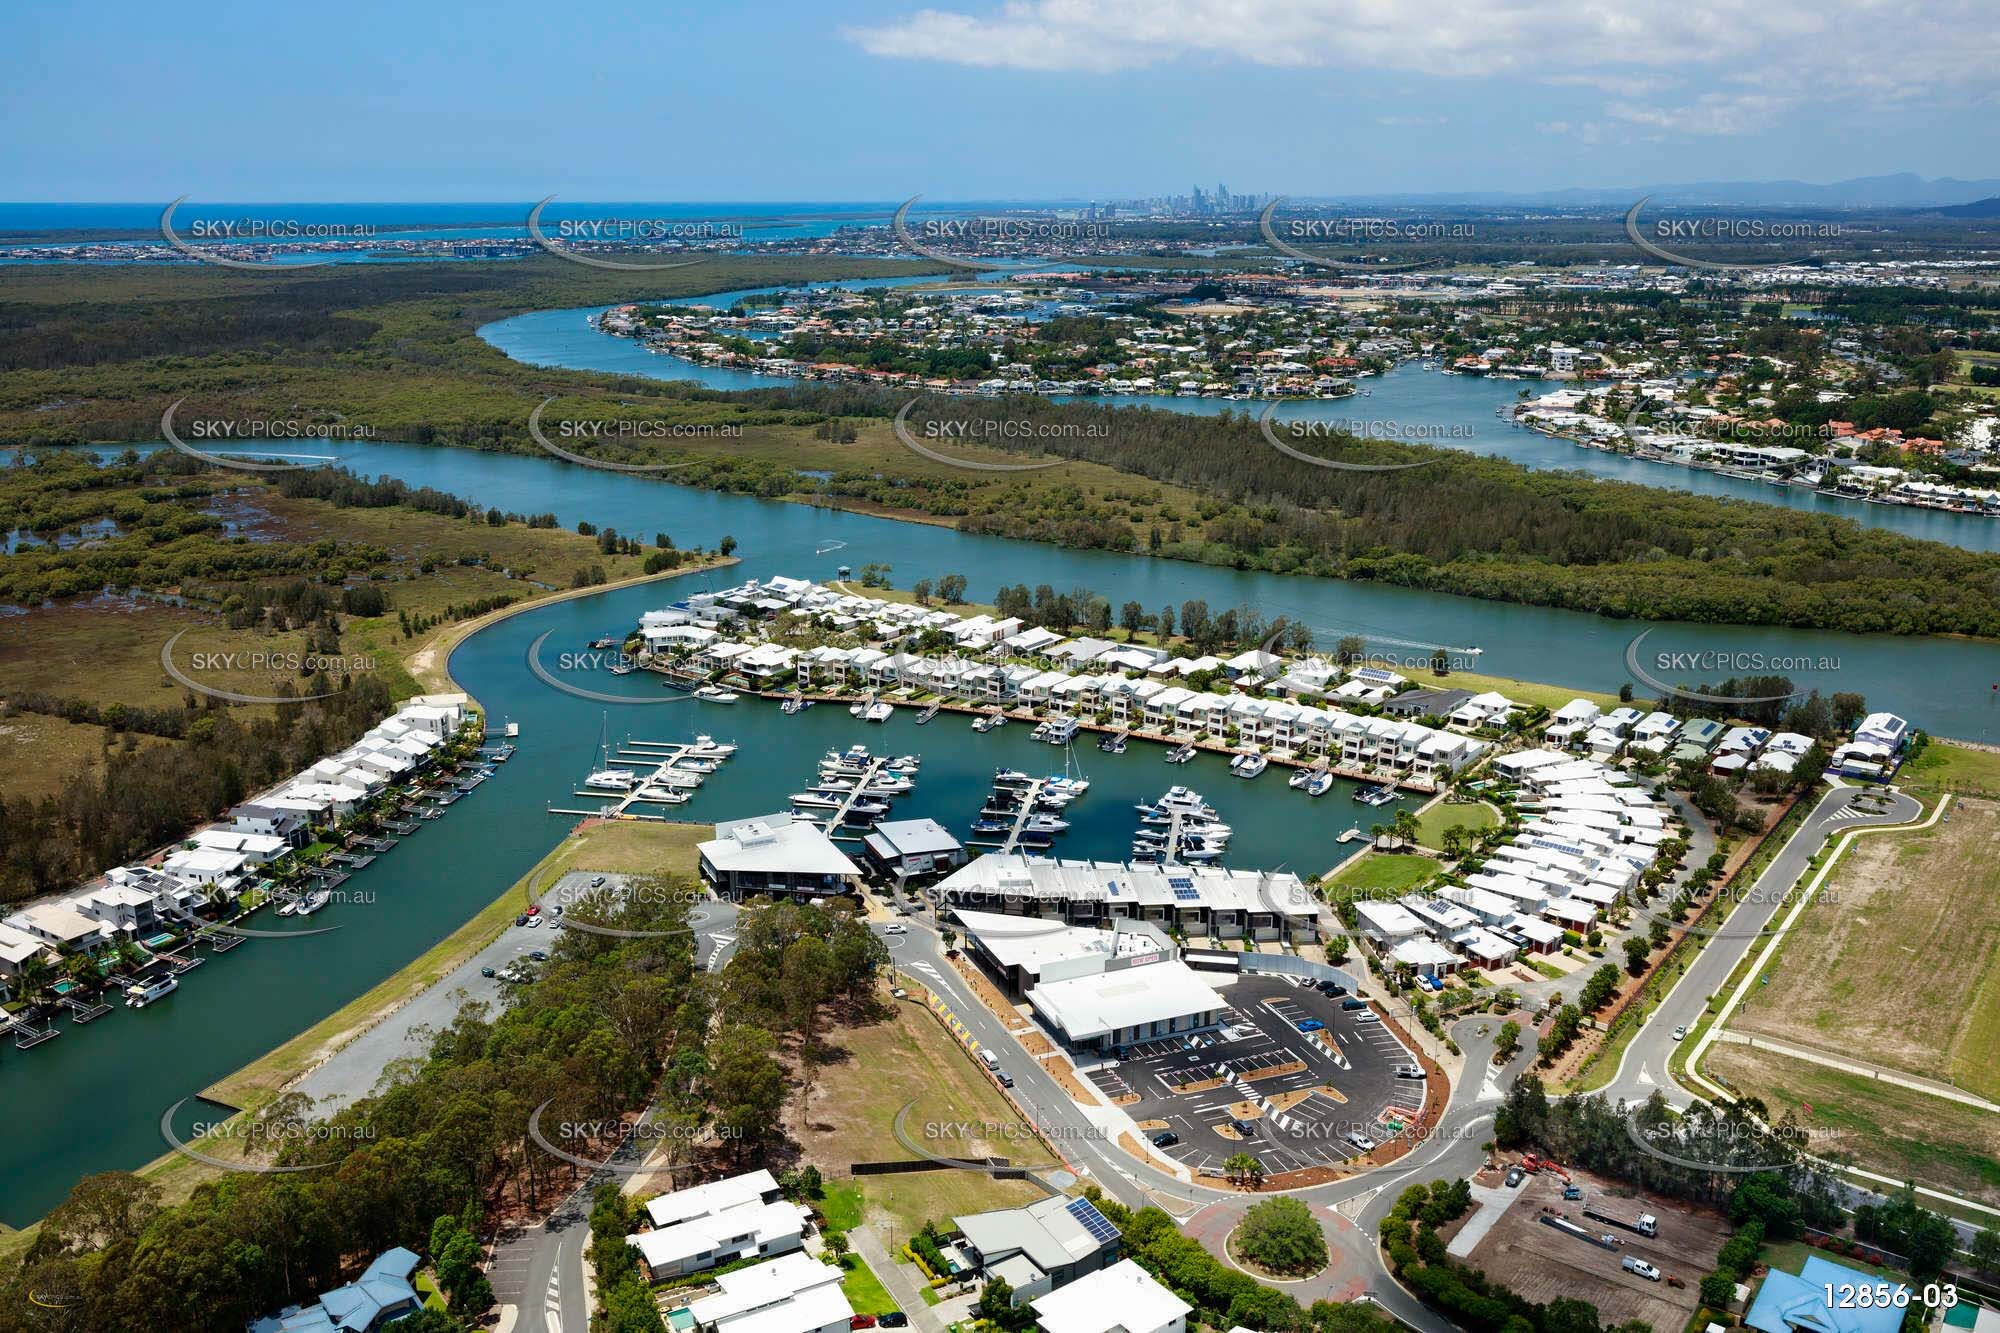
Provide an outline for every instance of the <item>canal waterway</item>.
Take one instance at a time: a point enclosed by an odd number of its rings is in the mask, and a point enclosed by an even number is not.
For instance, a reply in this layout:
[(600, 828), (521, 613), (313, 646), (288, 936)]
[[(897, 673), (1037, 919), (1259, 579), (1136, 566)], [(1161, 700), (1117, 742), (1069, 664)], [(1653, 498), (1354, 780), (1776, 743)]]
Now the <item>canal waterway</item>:
[[(920, 784), (898, 812), (933, 816), (962, 834), (996, 765), (1043, 773), (1061, 768), (1061, 753), (1033, 743), (1019, 724), (982, 737), (950, 713), (919, 729), (908, 715), (871, 727), (826, 704), (790, 718), (763, 702), (600, 705), (551, 689), (527, 669), (527, 648), (545, 633), (544, 660), (626, 627), (689, 587), (685, 580), (628, 588), (529, 610), (473, 636), (452, 656), (453, 675), (501, 720), (521, 723), (520, 752), (487, 783), (347, 882), (353, 900), (329, 906), (311, 922), (343, 929), (296, 940), (253, 940), (189, 973), (178, 993), (141, 1011), (121, 1010), (26, 1052), (0, 1046), (0, 1099), (13, 1129), (0, 1143), (0, 1222), (18, 1226), (43, 1214), (84, 1173), (137, 1166), (163, 1151), (158, 1119), (167, 1108), (276, 1047), (397, 971), (466, 920), (555, 845), (573, 821), (546, 808), (579, 804), (572, 791), (597, 758), (600, 733), (669, 741), (706, 731), (743, 748), (677, 815), (705, 821), (774, 811), (810, 780), (819, 753), (859, 741), (883, 751), (924, 755)], [(388, 474), (519, 512), (553, 511), (565, 526), (584, 519), (645, 536), (664, 529), (686, 547), (736, 537), (741, 564), (693, 583), (780, 574), (831, 579), (839, 565), (890, 564), (896, 584), (961, 572), (981, 602), (1005, 582), (1084, 588), (1154, 609), (1191, 598), (1306, 623), (1322, 645), (1351, 632), (1369, 637), (1378, 652), (1427, 659), (1432, 646), (1482, 648), (1478, 670), (1610, 691), (1628, 681), (1624, 649), (1641, 626), (1574, 612), (1515, 606), (1363, 583), (1287, 577), (1014, 541), (800, 505), (695, 490), (546, 459), (399, 444), (336, 442), (312, 447), (367, 475)], [(1147, 744), (1114, 759), (1086, 744), (1076, 752), (1094, 785), (1055, 851), (1064, 856), (1119, 856), (1136, 826), (1131, 805), (1179, 782), (1201, 789), (1238, 831), (1226, 864), (1316, 873), (1340, 857), (1339, 831), (1394, 817), (1353, 803), (1344, 784), (1317, 803), (1286, 787), (1281, 769), (1244, 783), (1210, 755), (1172, 768)], [(1833, 662), (1832, 669), (1790, 671), (1801, 686), (1856, 691), (1942, 735), (2000, 741), (2000, 655), (1991, 644), (1741, 627), (1654, 625), (1648, 647)], [(649, 674), (591, 685), (648, 699), (665, 693)], [(658, 365), (663, 359), (588, 330), (579, 311), (564, 314), (594, 342)], [(1410, 372), (1409, 379), (1462, 392), (1479, 382)], [(179, 1129), (216, 1113), (195, 1103), (183, 1109)]]

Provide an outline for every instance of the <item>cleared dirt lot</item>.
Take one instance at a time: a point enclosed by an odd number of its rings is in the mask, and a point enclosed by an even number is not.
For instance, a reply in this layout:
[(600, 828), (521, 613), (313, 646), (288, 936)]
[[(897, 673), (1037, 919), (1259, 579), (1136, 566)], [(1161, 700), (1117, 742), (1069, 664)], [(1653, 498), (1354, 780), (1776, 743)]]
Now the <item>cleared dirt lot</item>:
[(2000, 802), (1954, 799), (1948, 820), (1921, 832), (1858, 838), (1826, 885), (1799, 917), (1762, 986), (1755, 988), (1730, 1026), (1954, 1084), (1989, 1099), (2000, 1100), (2000, 1064), (1991, 1057), (2000, 1047)]
[[(1528, 1177), (1511, 1206), (1465, 1260), (1532, 1302), (1545, 1303), (1558, 1298), (1583, 1299), (1595, 1306), (1606, 1326), (1638, 1318), (1663, 1331), (1681, 1329), (1697, 1310), (1699, 1279), (1710, 1271), (1730, 1228), (1726, 1219), (1659, 1198), (1635, 1197), (1623, 1186), (1573, 1170), (1571, 1174), (1587, 1193), (1584, 1201), (1563, 1201), (1563, 1180), (1547, 1173)], [(1626, 1217), (1647, 1211), (1659, 1218), (1661, 1235), (1651, 1239), (1582, 1217), (1584, 1203), (1603, 1205)], [(1621, 1248), (1607, 1251), (1538, 1222), (1545, 1205), (1594, 1231), (1619, 1236)], [(1623, 1271), (1619, 1263), (1625, 1254), (1647, 1260), (1660, 1269), (1664, 1280), (1655, 1283)], [(1479, 1184), (1499, 1185), (1500, 1175), (1481, 1173)], [(1664, 1277), (1679, 1278), (1685, 1286), (1670, 1286)]]

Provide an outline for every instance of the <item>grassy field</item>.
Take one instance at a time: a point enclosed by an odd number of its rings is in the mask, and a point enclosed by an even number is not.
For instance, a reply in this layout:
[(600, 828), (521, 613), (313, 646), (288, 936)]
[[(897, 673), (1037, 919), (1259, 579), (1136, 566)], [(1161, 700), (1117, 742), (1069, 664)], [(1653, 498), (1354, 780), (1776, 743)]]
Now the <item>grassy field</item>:
[(1955, 1084), (1990, 1100), (2000, 1100), (2000, 976), (2000, 802), (1958, 799), (1944, 820), (1926, 830), (1859, 838), (1809, 907), (1799, 915), (1778, 957), (1732, 1019), (1737, 1028)]
[(1371, 852), (1348, 866), (1325, 884), (1325, 896), (1331, 899), (1346, 896), (1386, 897), (1401, 893), (1439, 872), (1440, 864), (1431, 858), (1414, 855)]
[(1913, 791), (1951, 791), (2000, 797), (2000, 752), (1932, 741), (1917, 758), (1907, 763), (1897, 775), (1898, 785)]
[[(406, 508), (338, 508), (325, 502), (284, 498), (253, 487), (236, 497), (238, 515), (254, 510), (265, 517), (257, 529), (275, 540), (309, 543), (330, 538), (347, 546), (379, 547), (389, 558), (374, 570), (392, 608), (384, 617), (342, 617), (341, 657), (385, 681), (396, 698), (444, 686), (442, 679), (419, 680), (410, 661), (437, 637), (437, 629), (406, 635), (400, 614), (437, 618), (449, 608), (505, 597), (522, 604), (567, 593), (576, 570), (597, 566), (611, 583), (642, 575), (643, 556), (602, 556), (594, 539), (566, 529), (531, 529), (519, 523), (493, 527)], [(203, 684), (239, 693), (269, 694), (302, 678), (273, 664), (273, 657), (306, 652), (305, 631), (230, 630), (215, 613), (123, 596), (106, 595), (0, 618), (0, 698), (29, 692), (105, 706), (171, 709), (191, 697), (162, 667), (161, 649), (178, 633), (171, 657), (178, 668)], [(0, 724), (0, 799), (33, 798), (54, 793), (69, 773), (89, 771), (102, 761), (103, 735), (97, 726), (73, 727), (46, 717), (19, 713)]]
[[(1023, 1117), (927, 1011), (912, 1002), (897, 1002), (882, 1022), (835, 1031), (829, 1039), (841, 1054), (823, 1070), (813, 1099), (810, 1126), (798, 1135), (809, 1157), (829, 1178), (847, 1177), (853, 1162), (911, 1160), (921, 1157), (897, 1141), (894, 1126), (905, 1105), (910, 1108), (903, 1120), (905, 1135), (936, 1157), (1003, 1156), (1031, 1169), (1054, 1165), (1056, 1160), (1039, 1140), (1014, 1130)], [(998, 1181), (979, 1171), (943, 1169), (932, 1171), (858, 1177), (864, 1218), (891, 1224), (905, 1237), (929, 1219), (1031, 1202), (1042, 1194), (1026, 1181)], [(1006, 1126), (998, 1132), (981, 1132), (968, 1126)]]
[(1423, 846), (1435, 849), (1441, 848), (1443, 836), (1447, 829), (1458, 826), (1474, 831), (1497, 827), (1501, 822), (1499, 812), (1485, 803), (1459, 804), (1441, 803), (1433, 806), (1419, 817), (1417, 840)]
[(878, 1315), (893, 1312), (900, 1309), (886, 1288), (860, 1256), (851, 1253), (840, 1257), (839, 1263), (845, 1275), (840, 1284), (856, 1314)]
[(1912, 1179), (1992, 1205), (2000, 1202), (2000, 1118), (1967, 1106), (1763, 1050), (1719, 1043), (1703, 1058), (1704, 1069), (1727, 1077), (1730, 1090), (1762, 1099), (1774, 1119), (1794, 1111), (1815, 1134), (1814, 1150), (1852, 1155), (1857, 1165), (1900, 1179)]

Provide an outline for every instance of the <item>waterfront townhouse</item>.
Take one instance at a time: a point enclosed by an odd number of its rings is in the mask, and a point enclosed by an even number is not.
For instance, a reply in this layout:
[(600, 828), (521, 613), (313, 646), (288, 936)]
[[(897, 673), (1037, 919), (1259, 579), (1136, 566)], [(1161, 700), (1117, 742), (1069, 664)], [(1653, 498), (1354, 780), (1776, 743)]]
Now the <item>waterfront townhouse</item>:
[(760, 687), (769, 688), (792, 670), (799, 655), (798, 650), (774, 644), (758, 644), (736, 660), (734, 668)]
[(1072, 679), (1067, 673), (1055, 670), (1046, 670), (1032, 677), (1021, 686), (1019, 697), (1023, 703), (1032, 706), (1045, 705), (1052, 699), (1057, 686)]
[(798, 684), (802, 689), (837, 690), (844, 688), (849, 682), (849, 666), (852, 655), (852, 650), (829, 645), (823, 645), (803, 651), (795, 661)]
[(1044, 627), (1034, 627), (1022, 631), (1003, 640), (1001, 646), (1006, 653), (1019, 657), (1034, 657), (1042, 654), (1049, 648), (1063, 641), (1062, 636)]
[(1211, 702), (1215, 697), (1202, 692), (1190, 691), (1175, 707), (1172, 724), (1175, 735), (1190, 741), (1201, 735), (1208, 724)]
[(1182, 704), (1195, 697), (1195, 692), (1182, 686), (1169, 686), (1155, 693), (1143, 702), (1142, 725), (1145, 730), (1161, 734), (1170, 734), (1173, 730)]

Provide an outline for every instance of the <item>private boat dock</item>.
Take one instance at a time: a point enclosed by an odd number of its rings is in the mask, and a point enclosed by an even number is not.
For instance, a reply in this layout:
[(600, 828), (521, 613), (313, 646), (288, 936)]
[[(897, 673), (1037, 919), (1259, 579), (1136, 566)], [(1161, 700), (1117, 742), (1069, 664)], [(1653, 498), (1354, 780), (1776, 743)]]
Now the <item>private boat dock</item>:
[(548, 813), (572, 816), (666, 821), (666, 816), (643, 808), (681, 805), (691, 798), (689, 794), (735, 752), (733, 743), (719, 744), (704, 735), (689, 743), (625, 739), (609, 757), (615, 771), (629, 774), (632, 780), (626, 787), (584, 786), (571, 789), (575, 797), (611, 801), (593, 809), (547, 806)]

